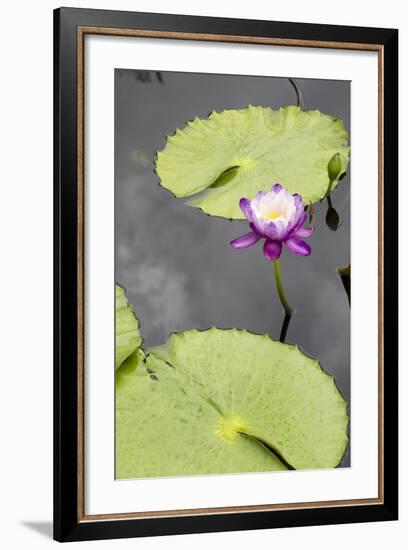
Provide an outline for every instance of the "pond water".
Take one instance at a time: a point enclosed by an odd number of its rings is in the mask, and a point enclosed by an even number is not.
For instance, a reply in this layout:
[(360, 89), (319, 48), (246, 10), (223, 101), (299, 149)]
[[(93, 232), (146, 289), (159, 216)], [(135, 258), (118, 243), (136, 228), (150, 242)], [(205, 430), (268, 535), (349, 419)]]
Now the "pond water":
[[(115, 74), (115, 277), (126, 289), (128, 297), (140, 322), (145, 347), (163, 344), (171, 332), (194, 328), (223, 327), (241, 327), (279, 339), (284, 315), (275, 287), (273, 264), (264, 260), (261, 244), (245, 250), (233, 250), (228, 242), (248, 230), (245, 221), (230, 221), (205, 215), (200, 210), (187, 206), (161, 187), (152, 167), (156, 151), (163, 149), (166, 136), (196, 116), (205, 117), (213, 110), (244, 108), (249, 104), (276, 107), (297, 104), (294, 91), (287, 78), (255, 77), (162, 72), (144, 72), (116, 69)], [(287, 329), (286, 342), (296, 344), (307, 354), (318, 359), (325, 371), (334, 375), (337, 386), (349, 402), (350, 396), (350, 312), (349, 303), (337, 267), (350, 263), (350, 169), (330, 198), (339, 218), (339, 228), (334, 232), (326, 223), (327, 201), (315, 204), (315, 232), (308, 240), (312, 247), (312, 255), (301, 259), (284, 250), (281, 260), (281, 272), (289, 302), (296, 310)], [(343, 120), (348, 131), (350, 122), (350, 82), (298, 79), (304, 98), (304, 110), (318, 109)], [(348, 450), (340, 466), (351, 464)]]

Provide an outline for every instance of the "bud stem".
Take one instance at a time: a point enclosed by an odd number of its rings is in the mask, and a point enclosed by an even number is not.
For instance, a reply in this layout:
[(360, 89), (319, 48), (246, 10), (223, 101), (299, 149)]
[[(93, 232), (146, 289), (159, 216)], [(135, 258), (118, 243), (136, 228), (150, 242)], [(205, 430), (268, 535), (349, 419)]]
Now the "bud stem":
[(332, 189), (332, 185), (333, 187), (334, 180), (330, 180), (329, 183), (327, 190), (323, 198), (327, 198), (330, 196)]

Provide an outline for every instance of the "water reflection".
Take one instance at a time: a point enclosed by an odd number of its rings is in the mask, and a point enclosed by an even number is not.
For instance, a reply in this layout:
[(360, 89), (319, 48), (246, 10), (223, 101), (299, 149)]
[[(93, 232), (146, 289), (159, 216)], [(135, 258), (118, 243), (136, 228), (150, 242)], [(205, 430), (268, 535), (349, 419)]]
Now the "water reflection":
[(285, 313), (279, 338), (280, 342), (285, 343), (287, 333), (291, 318), (292, 318), (292, 314)]
[(331, 195), (328, 195), (326, 198), (328, 206), (325, 219), (326, 223), (326, 224), (330, 230), (335, 231), (339, 228), (340, 220), (339, 214), (332, 204)]

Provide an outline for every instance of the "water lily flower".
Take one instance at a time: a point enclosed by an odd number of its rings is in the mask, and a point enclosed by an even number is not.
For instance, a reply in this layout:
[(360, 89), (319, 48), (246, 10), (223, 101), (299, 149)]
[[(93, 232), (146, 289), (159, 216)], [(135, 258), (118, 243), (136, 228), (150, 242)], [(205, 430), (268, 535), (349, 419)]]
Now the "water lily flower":
[(231, 246), (236, 249), (247, 248), (257, 243), (260, 239), (264, 239), (263, 251), (266, 259), (272, 261), (280, 259), (283, 244), (294, 254), (298, 256), (307, 256), (311, 254), (311, 246), (303, 239), (310, 236), (315, 231), (313, 227), (302, 227), (307, 217), (302, 197), (296, 193), (292, 195), (289, 191), (277, 182), (269, 192), (258, 192), (255, 198), (251, 200), (243, 197), (240, 201), (240, 208), (248, 221), (251, 231), (231, 241)]

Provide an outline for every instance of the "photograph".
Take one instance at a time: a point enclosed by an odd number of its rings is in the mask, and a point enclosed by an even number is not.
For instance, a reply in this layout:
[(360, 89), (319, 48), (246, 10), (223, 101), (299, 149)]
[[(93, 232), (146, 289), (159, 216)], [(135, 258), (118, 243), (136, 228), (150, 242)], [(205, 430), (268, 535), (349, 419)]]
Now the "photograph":
[(350, 397), (350, 200), (350, 80), (199, 73), (115, 68), (114, 74), (115, 206), (115, 366), (115, 446), (115, 479), (273, 472), (349, 468), (352, 445)]

